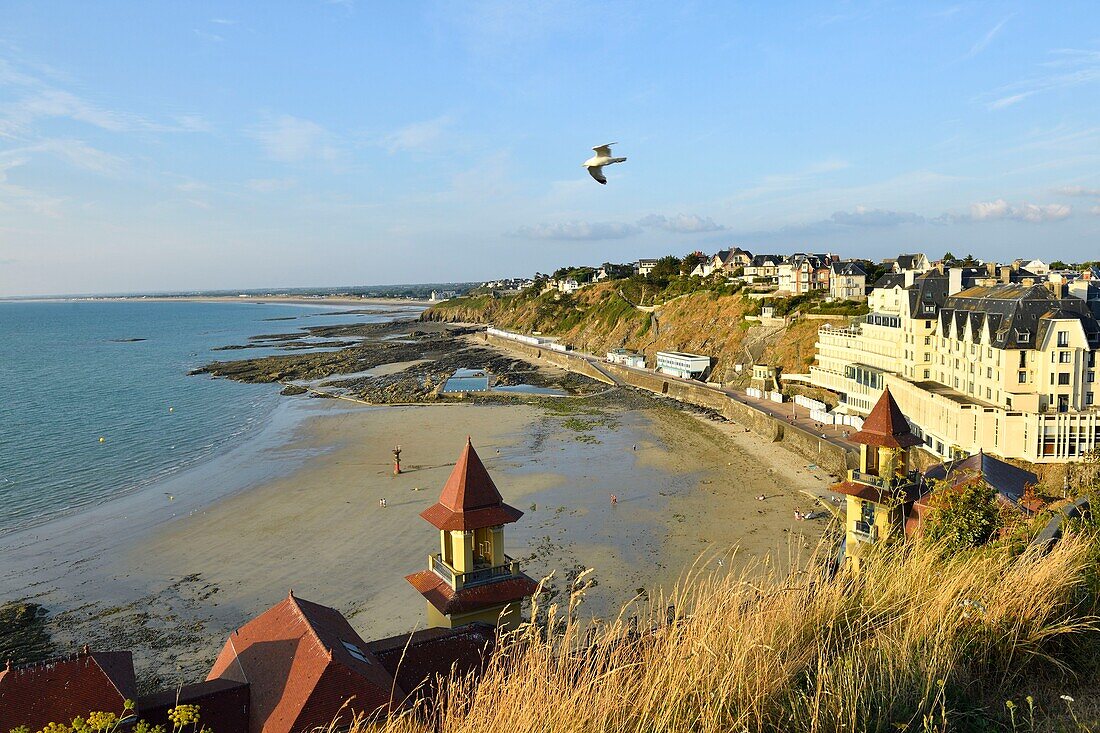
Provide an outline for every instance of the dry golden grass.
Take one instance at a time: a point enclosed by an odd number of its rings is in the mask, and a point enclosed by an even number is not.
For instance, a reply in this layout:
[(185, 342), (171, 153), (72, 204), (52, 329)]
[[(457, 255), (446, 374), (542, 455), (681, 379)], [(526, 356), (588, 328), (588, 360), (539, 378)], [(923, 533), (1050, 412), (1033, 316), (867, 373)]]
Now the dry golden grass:
[[(895, 548), (872, 557), (861, 574), (825, 581), (818, 558), (809, 558), (793, 573), (755, 571), (738, 576), (692, 572), (671, 597), (624, 609), (619, 621), (590, 632), (572, 621), (576, 609), (550, 608), (552, 633), (531, 625), (508, 639), (479, 684), (455, 680), (444, 698), (428, 702), (427, 710), (392, 718), (381, 729), (401, 733), (484, 731), (532, 732), (561, 731), (805, 731), (810, 732), (1012, 730), (1004, 702), (1013, 699), (1026, 710), (1023, 696), (1034, 693), (1040, 714), (1069, 720), (1060, 690), (1089, 681), (1073, 674), (1096, 646), (1098, 588), (1094, 574), (1100, 541), (1085, 532), (1069, 536), (1045, 556), (988, 548), (949, 560), (922, 547)], [(627, 617), (638, 614), (645, 632), (637, 635)], [(1020, 712), (1015, 730), (1030, 730), (1031, 723)], [(676, 607), (670, 624), (668, 606)], [(583, 590), (570, 603), (579, 604)]]

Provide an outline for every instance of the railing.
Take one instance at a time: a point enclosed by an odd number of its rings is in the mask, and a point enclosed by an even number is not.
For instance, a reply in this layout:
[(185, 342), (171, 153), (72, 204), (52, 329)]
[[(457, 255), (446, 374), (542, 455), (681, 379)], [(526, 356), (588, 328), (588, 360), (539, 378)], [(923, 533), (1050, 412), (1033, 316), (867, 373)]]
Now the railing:
[(873, 486), (884, 490), (904, 488), (917, 485), (920, 481), (921, 477), (919, 472), (911, 471), (905, 476), (898, 476), (886, 478), (850, 469), (847, 474), (849, 480)]
[(859, 541), (863, 542), (872, 543), (876, 542), (878, 537), (878, 530), (877, 526), (861, 521), (857, 521), (851, 532), (852, 536)]
[(509, 556), (505, 555), (504, 564), (479, 568), (464, 573), (460, 573), (442, 559), (439, 554), (429, 555), (429, 568), (455, 589), (459, 590), (465, 587), (493, 582), (499, 579), (519, 575), (519, 564)]

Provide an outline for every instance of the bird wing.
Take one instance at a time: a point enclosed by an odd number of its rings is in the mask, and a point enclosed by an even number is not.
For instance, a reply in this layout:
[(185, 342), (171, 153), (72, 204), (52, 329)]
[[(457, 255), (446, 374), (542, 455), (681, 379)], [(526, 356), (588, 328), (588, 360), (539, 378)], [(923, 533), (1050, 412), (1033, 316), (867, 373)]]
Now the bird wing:
[(618, 143), (612, 142), (597, 146), (593, 148), (593, 149), (598, 157), (611, 157), (611, 146)]
[(607, 182), (605, 177), (602, 171), (602, 166), (593, 166), (586, 168), (590, 174), (595, 180), (601, 184), (606, 184)]

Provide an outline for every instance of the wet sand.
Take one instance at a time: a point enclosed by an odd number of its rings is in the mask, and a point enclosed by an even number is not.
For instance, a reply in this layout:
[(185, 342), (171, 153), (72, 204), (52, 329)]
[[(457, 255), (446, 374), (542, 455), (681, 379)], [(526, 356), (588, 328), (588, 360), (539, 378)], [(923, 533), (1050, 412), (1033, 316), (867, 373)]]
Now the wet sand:
[[(229, 632), (293, 591), (296, 595), (340, 609), (365, 639), (378, 638), (424, 625), (425, 601), (404, 581), (405, 574), (425, 568), (428, 554), (438, 550), (438, 532), (417, 515), (436, 500), (469, 434), (505, 499), (526, 513), (505, 531), (507, 550), (536, 579), (554, 571), (553, 590), (564, 591), (578, 570), (592, 567), (597, 585), (589, 592), (585, 610), (598, 617), (613, 615), (642, 588), (670, 587), (701, 554), (727, 551), (736, 544), (743, 559), (787, 554), (791, 548), (815, 542), (825, 522), (796, 522), (793, 511), (815, 508), (800, 489), (824, 490), (829, 477), (806, 469), (804, 461), (734, 425), (713, 423), (665, 403), (644, 409), (593, 408), (585, 399), (556, 400), (554, 405), (515, 404), (358, 407), (345, 402), (300, 399), (307, 414), (280, 444), (268, 446), (250, 461), (293, 466), (289, 471), (266, 473), (253, 487), (184, 513), (162, 496), (176, 516), (93, 545), (86, 558), (73, 546), (55, 572), (26, 572), (24, 593), (6, 583), (7, 597), (34, 596), (60, 612), (53, 621), (59, 644), (133, 648), (140, 673), (159, 674), (161, 683), (201, 678)], [(393, 477), (391, 449), (400, 443), (404, 473)], [(57, 546), (45, 537), (42, 552)]]

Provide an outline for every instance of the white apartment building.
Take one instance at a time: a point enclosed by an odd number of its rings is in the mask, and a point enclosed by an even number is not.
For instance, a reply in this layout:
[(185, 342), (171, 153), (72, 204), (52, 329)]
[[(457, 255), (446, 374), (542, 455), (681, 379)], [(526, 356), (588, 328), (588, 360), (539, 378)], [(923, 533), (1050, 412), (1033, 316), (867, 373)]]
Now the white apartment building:
[(929, 450), (948, 458), (982, 450), (1005, 457), (1040, 462), (1068, 461), (1100, 446), (1100, 413), (1096, 377), (1100, 344), (1100, 304), (1091, 290), (1077, 287), (1069, 297), (1019, 267), (957, 268), (883, 277), (869, 297), (870, 314), (847, 328), (824, 327), (818, 332), (817, 363), (810, 369), (813, 384), (836, 391), (848, 410), (866, 415), (887, 385)]

